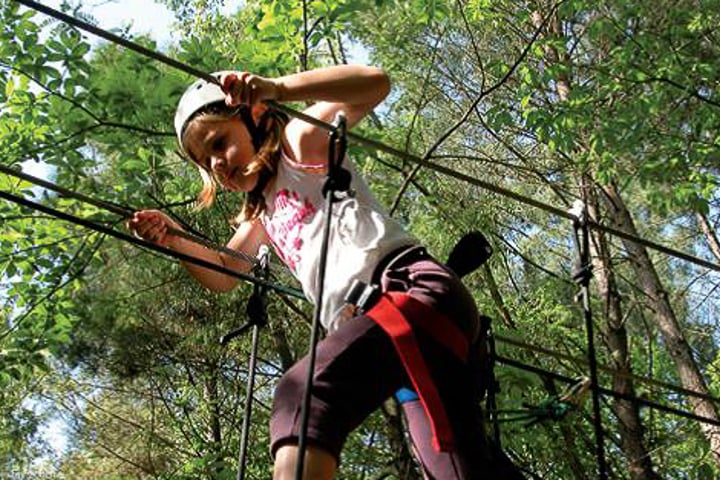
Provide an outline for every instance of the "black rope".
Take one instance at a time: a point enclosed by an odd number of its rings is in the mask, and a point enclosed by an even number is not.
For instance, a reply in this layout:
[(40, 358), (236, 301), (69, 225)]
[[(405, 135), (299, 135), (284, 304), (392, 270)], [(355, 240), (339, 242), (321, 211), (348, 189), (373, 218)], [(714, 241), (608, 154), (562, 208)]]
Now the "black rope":
[[(629, 401), (645, 407), (704, 423), (711, 425), (720, 426), (720, 420), (705, 417), (683, 410), (678, 409), (632, 395), (619, 392), (603, 387), (598, 386), (598, 390), (602, 395)], [(550, 371), (531, 365), (526, 364), (500, 355), (496, 355), (495, 360), (498, 362), (506, 365), (569, 384), (577, 383), (577, 379)]]
[(582, 210), (573, 222), (574, 239), (578, 253), (578, 263), (572, 279), (581, 287), (581, 297), (583, 316), (585, 321), (587, 352), (590, 373), (593, 413), (593, 422), (596, 446), (596, 453), (598, 461), (599, 479), (604, 480), (608, 479), (607, 465), (605, 457), (603, 433), (597, 367), (597, 359), (594, 342), (594, 333), (592, 312), (590, 302), (590, 294), (589, 287), (592, 276), (592, 266), (590, 262), (589, 239), (590, 234), (586, 221), (588, 212), (583, 204)]
[[(112, 213), (119, 215), (124, 218), (130, 217), (136, 210), (132, 208), (103, 200), (96, 199), (80, 193), (60, 186), (56, 184), (33, 176), (28, 174), (5, 166), (0, 163), (0, 172), (22, 179), (39, 186), (56, 192), (65, 197), (73, 198), (97, 207), (102, 208)], [(243, 252), (231, 249), (179, 229), (168, 227), (167, 232), (175, 236), (181, 237), (209, 248), (218, 251), (256, 266), (258, 261), (253, 257)]]
[[(400, 150), (377, 141), (366, 138), (349, 131), (347, 137), (357, 143), (411, 162), (451, 177), (471, 184), (500, 195), (537, 208), (554, 215), (570, 220), (575, 217), (561, 209), (468, 175)], [(206, 81), (218, 84), (218, 80), (210, 74), (156, 52), (102, 29), (31, 0), (14, 0), (17, 2), (105, 39), (119, 44), (131, 50)], [(716, 271), (720, 271), (720, 265), (608, 226), (603, 225), (588, 219), (586, 223), (590, 229), (604, 232), (636, 243), (676, 258)], [(289, 115), (329, 131), (333, 129), (332, 125), (274, 101), (266, 101), (268, 105)]]
[[(601, 371), (650, 385), (665, 388), (684, 395), (705, 399), (716, 403), (720, 403), (720, 398), (707, 394), (688, 389), (681, 386), (657, 380), (653, 378), (649, 378), (628, 372), (621, 371), (604, 365), (598, 364), (597, 368)], [(526, 343), (516, 339), (496, 334), (494, 334), (495, 341), (537, 353), (547, 355), (558, 360), (567, 360), (579, 365), (587, 364), (587, 359), (573, 356), (556, 351)]]
[[(226, 344), (229, 339), (237, 336), (252, 326), (252, 334), (251, 353), (248, 362), (248, 376), (246, 385), (245, 406), (241, 434), (240, 452), (238, 458), (239, 467), (236, 480), (244, 480), (247, 466), (247, 453), (249, 441), (249, 434), (253, 402), (253, 394), (257, 370), (256, 366), (258, 354), (260, 328), (264, 327), (267, 323), (267, 315), (265, 301), (265, 288), (255, 283), (253, 293), (247, 303), (246, 312), (249, 320), (246, 325), (221, 338), (221, 344)], [(259, 262), (256, 272), (257, 277), (265, 279), (269, 278), (270, 269), (269, 258), (269, 250), (267, 246), (262, 245), (258, 256)]]
[(337, 126), (330, 131), (329, 139), (327, 179), (323, 187), (323, 192), (325, 199), (323, 226), (319, 262), (317, 274), (317, 295), (314, 311), (308, 357), (307, 373), (301, 411), (301, 427), (298, 439), (298, 452), (296, 468), (296, 480), (302, 480), (304, 467), (312, 390), (316, 356), (316, 346), (319, 336), (320, 322), (322, 313), (327, 257), (329, 245), (333, 205), (338, 199), (335, 194), (348, 190), (350, 186), (351, 174), (340, 166), (346, 154), (347, 140), (346, 118), (342, 114), (338, 114), (336, 118)]
[(295, 289), (275, 284), (216, 264), (205, 260), (181, 253), (137, 238), (131, 235), (119, 232), (112, 229), (85, 219), (63, 212), (53, 208), (15, 195), (0, 189), (0, 197), (17, 204), (51, 215), (55, 217), (134, 244), (178, 259), (187, 262), (225, 274), (238, 279), (261, 285), (276, 292), (304, 299), (305, 297), (301, 292)]

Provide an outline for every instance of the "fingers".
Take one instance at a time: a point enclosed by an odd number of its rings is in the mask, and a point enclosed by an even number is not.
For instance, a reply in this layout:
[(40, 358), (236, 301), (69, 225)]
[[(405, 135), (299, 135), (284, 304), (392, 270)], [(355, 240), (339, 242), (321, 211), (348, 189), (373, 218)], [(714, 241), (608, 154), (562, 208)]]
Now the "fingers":
[(229, 106), (233, 107), (242, 104), (247, 104), (248, 93), (250, 89), (246, 82), (250, 74), (246, 72), (242, 72), (239, 77), (236, 73), (224, 74), (221, 79), (222, 88), (226, 95), (225, 99), (225, 103)]
[(162, 213), (155, 211), (140, 211), (134, 213), (132, 217), (126, 223), (128, 229), (132, 231), (134, 236), (149, 242), (161, 245), (166, 245), (168, 238), (168, 229), (171, 225), (169, 219)]
[(243, 104), (246, 105), (253, 105), (267, 99), (272, 99), (276, 89), (275, 85), (272, 81), (252, 74), (248, 72), (232, 72), (221, 75), (221, 88), (226, 93), (225, 101), (227, 105), (232, 107)]

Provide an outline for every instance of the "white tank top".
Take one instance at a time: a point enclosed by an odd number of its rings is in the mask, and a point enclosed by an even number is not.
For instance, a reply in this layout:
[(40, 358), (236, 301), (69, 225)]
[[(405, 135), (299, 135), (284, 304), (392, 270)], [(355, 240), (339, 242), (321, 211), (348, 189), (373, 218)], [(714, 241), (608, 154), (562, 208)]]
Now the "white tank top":
[[(346, 158), (343, 165), (352, 175), (350, 195), (340, 194), (342, 199), (333, 203), (333, 208), (321, 316), (321, 324), (331, 333), (346, 319), (341, 313), (345, 294), (354, 278), (369, 284), (373, 272), (379, 261), (392, 251), (406, 245), (414, 245), (418, 242), (403, 230), (399, 223), (390, 217), (374, 198), (365, 182), (357, 175), (351, 162)], [(318, 295), (318, 274), (321, 250), (325, 203), (322, 191), (326, 178), (324, 166), (307, 166), (295, 162), (282, 153), (275, 180), (264, 192), (267, 207), (261, 218), (263, 225), (277, 252), (300, 282), (307, 298), (315, 305)]]

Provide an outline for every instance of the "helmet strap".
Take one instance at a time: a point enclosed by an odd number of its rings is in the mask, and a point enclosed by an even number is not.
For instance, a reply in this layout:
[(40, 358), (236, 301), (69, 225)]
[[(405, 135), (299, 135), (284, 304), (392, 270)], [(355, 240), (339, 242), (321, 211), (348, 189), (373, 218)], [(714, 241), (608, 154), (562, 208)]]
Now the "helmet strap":
[(266, 110), (260, 117), (257, 122), (254, 119), (250, 108), (244, 106), (239, 109), (239, 114), (242, 120), (248, 129), (255, 152), (258, 152), (266, 137), (266, 127), (270, 114), (270, 110)]
[[(242, 119), (246, 125), (250, 134), (255, 151), (257, 153), (265, 140), (267, 124), (270, 118), (270, 110), (267, 110), (261, 115), (256, 124), (249, 108), (242, 108), (240, 114)], [(263, 192), (273, 174), (266, 168), (260, 170), (257, 182), (254, 188), (247, 194), (252, 198), (263, 198)]]

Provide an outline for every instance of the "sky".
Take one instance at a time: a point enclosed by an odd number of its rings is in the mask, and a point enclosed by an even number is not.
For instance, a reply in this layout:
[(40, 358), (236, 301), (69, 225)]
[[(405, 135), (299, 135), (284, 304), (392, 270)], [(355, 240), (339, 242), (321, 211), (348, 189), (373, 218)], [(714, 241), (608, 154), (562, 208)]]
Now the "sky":
[[(136, 34), (148, 34), (154, 38), (160, 46), (178, 40), (173, 36), (172, 29), (174, 18), (172, 12), (165, 7), (150, 0), (95, 0), (83, 2), (83, 10), (96, 18), (98, 27), (105, 29), (119, 28), (131, 25), (130, 32)], [(58, 454), (67, 448), (68, 439), (64, 431), (66, 426), (61, 418), (54, 418), (41, 427), (41, 435)], [(23, 172), (43, 178), (47, 178), (52, 174), (43, 163), (29, 161), (22, 164)], [(59, 9), (62, 0), (40, 0), (42, 4), (52, 8)], [(227, 8), (232, 8), (238, 5), (238, 0), (229, 0)], [(91, 34), (86, 34), (92, 44), (94, 41)]]
[[(161, 44), (172, 40), (172, 24), (174, 20), (173, 14), (166, 6), (156, 3), (151, 0), (93, 0), (91, 1), (81, 1), (82, 7), (85, 12), (94, 16), (98, 22), (97, 26), (104, 29), (108, 29), (124, 27), (128, 24), (132, 26), (131, 32), (137, 34), (149, 33)], [(59, 9), (62, 0), (40, 0), (43, 4), (55, 9)]]

